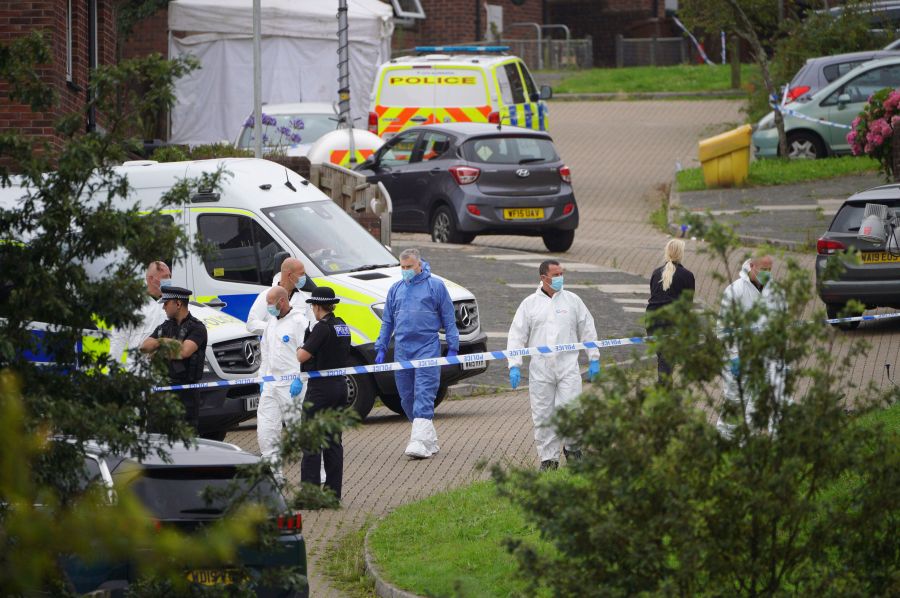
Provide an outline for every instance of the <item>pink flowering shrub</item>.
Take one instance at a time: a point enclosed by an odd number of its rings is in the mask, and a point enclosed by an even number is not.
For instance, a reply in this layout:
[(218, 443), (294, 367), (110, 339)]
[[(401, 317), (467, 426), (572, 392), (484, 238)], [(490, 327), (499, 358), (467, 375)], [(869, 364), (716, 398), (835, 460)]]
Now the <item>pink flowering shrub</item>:
[(846, 137), (854, 155), (867, 155), (879, 161), (885, 174), (890, 177), (893, 173), (892, 144), (893, 132), (900, 129), (900, 89), (896, 90), (885, 88), (874, 93), (870, 98), (860, 114), (851, 122), (851, 130)]

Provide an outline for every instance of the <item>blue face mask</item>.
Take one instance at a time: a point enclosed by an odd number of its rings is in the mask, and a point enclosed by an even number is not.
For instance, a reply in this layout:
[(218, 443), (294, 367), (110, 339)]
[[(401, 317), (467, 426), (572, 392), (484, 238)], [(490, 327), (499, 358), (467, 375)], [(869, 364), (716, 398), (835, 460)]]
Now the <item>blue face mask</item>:
[(165, 288), (171, 286), (172, 286), (172, 280), (170, 279), (161, 279), (160, 282), (160, 286), (161, 288)]
[(553, 290), (557, 292), (561, 291), (563, 289), (564, 281), (564, 276), (556, 276), (551, 279), (551, 283), (550, 285)]
[(275, 317), (279, 316), (280, 314), (280, 310), (274, 305), (267, 305), (267, 310), (269, 314)]
[(771, 279), (771, 272), (764, 270), (760, 270), (757, 274), (756, 278), (760, 285), (765, 286)]
[(401, 270), (402, 277), (404, 281), (410, 281), (415, 275), (415, 271), (411, 269), (407, 270)]
[(307, 276), (305, 274), (300, 277), (299, 278), (295, 285), (295, 286), (299, 291), (306, 284), (307, 280)]

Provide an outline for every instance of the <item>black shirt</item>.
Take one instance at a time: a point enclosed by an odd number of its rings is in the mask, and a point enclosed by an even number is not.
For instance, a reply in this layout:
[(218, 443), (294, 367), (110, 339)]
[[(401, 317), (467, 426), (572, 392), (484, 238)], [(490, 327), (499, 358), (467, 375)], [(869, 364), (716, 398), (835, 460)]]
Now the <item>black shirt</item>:
[[(326, 370), (344, 367), (348, 365), (350, 352), (351, 340), (349, 327), (343, 320), (331, 313), (317, 322), (307, 336), (302, 348), (313, 356), (303, 364), (302, 371)], [(310, 383), (325, 379), (313, 378)]]
[(172, 384), (190, 384), (199, 381), (202, 377), (205, 358), (205, 351), (207, 344), (207, 329), (203, 323), (189, 313), (187, 317), (179, 324), (175, 319), (169, 318), (154, 330), (150, 337), (155, 339), (164, 338), (169, 338), (181, 341), (192, 340), (198, 347), (197, 351), (186, 359), (169, 360), (169, 376)]
[(662, 273), (665, 266), (658, 267), (652, 274), (650, 281), (650, 287), (651, 295), (648, 302), (647, 311), (653, 311), (661, 308), (677, 300), (683, 291), (689, 291), (693, 292), (695, 289), (695, 282), (694, 275), (681, 264), (677, 263), (671, 284), (668, 290), (663, 290), (662, 285)]

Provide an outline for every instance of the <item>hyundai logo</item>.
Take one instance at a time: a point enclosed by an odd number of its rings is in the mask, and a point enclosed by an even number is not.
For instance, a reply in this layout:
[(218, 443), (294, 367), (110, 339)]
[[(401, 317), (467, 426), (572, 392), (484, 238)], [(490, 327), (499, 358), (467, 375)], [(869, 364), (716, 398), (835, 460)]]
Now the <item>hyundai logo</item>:
[(255, 364), (256, 358), (256, 354), (252, 342), (248, 340), (243, 343), (242, 351), (245, 359), (246, 363), (251, 366)]
[(468, 328), (472, 323), (472, 315), (470, 314), (468, 306), (462, 305), (459, 309), (459, 320), (463, 327)]
[(529, 176), (530, 176), (530, 171), (527, 169), (519, 169), (517, 170), (516, 171), (516, 175), (521, 178), (525, 178)]

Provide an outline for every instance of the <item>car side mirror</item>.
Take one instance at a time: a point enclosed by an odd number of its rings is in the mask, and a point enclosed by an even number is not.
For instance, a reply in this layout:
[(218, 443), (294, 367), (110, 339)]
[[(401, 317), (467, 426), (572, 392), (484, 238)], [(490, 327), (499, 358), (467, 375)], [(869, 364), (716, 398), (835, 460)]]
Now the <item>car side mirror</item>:
[(552, 98), (553, 92), (551, 87), (547, 85), (542, 85), (540, 89), (540, 100), (548, 100)]
[(845, 94), (840, 94), (837, 101), (839, 106), (840, 107), (844, 107), (851, 102), (851, 98), (850, 98), (849, 94), (843, 93)]

